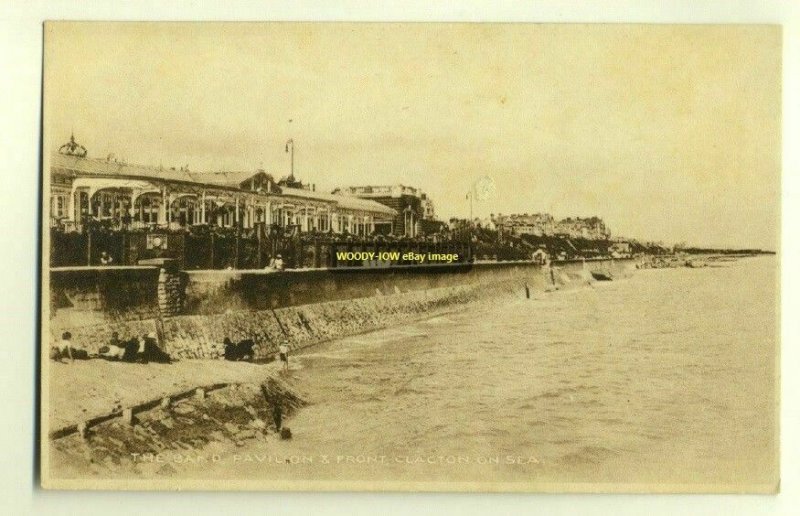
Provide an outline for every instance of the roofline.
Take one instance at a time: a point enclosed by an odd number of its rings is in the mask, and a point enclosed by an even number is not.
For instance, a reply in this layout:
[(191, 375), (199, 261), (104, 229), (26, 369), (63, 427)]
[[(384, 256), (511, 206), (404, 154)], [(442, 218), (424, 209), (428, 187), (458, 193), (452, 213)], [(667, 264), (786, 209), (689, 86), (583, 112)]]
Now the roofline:
[[(285, 198), (289, 197), (293, 200), (306, 200), (320, 202), (338, 206), (347, 210), (375, 212), (394, 216), (398, 213), (389, 207), (376, 202), (375, 208), (360, 208), (343, 206), (335, 199), (326, 199), (321, 197), (297, 195), (282, 189), (280, 193), (254, 192), (245, 190), (238, 186), (227, 186), (223, 184), (206, 183), (197, 181), (190, 181), (137, 174), (88, 172), (68, 167), (51, 164), (50, 170), (65, 170), (91, 177), (109, 179), (126, 179), (145, 180), (163, 183), (168, 183), (200, 187), (250, 195), (261, 197), (280, 198)], [(348, 196), (342, 196), (348, 200)], [(77, 157), (79, 159), (87, 159)]]
[(56, 168), (60, 168), (66, 170), (74, 170), (79, 173), (87, 175), (92, 177), (103, 178), (135, 179), (140, 180), (145, 179), (165, 183), (171, 183), (200, 186), (217, 189), (247, 193), (247, 191), (237, 187), (233, 187), (220, 184), (206, 183), (195, 181), (190, 181), (167, 178), (161, 178), (153, 176), (132, 174), (122, 174), (98, 173), (81, 171), (64, 167), (55, 167), (51, 166), (51, 169)]
[[(301, 199), (336, 205), (344, 209), (358, 211), (368, 211), (396, 216), (397, 211), (380, 203), (366, 199), (360, 199), (355, 196), (328, 194), (321, 193), (322, 196), (343, 197), (345, 202), (352, 199), (374, 203), (375, 207), (352, 207), (342, 206), (337, 199), (330, 199), (313, 195), (317, 192), (306, 191), (312, 195), (298, 195), (286, 190), (296, 190), (290, 187), (280, 187), (280, 193), (251, 192), (240, 187), (243, 181), (237, 182), (235, 186), (223, 183), (208, 183), (203, 181), (165, 178), (152, 175), (133, 174), (129, 173), (91, 172), (53, 163), (53, 158), (68, 160), (73, 160), (77, 163), (84, 161), (115, 166), (120, 168), (127, 167), (142, 169), (156, 173), (165, 170), (146, 165), (111, 163), (98, 158), (91, 158), (61, 154), (56, 151), (52, 151), (49, 165), (51, 171), (60, 169), (74, 173), (98, 178), (143, 179), (163, 183), (168, 183), (201, 187), (266, 197), (288, 197), (294, 199)], [(249, 173), (246, 171), (222, 171), (198, 172), (182, 171), (188, 174), (206, 175), (210, 174), (236, 174)], [(253, 172), (251, 177), (260, 174), (275, 178), (269, 173), (260, 169)], [(166, 171), (175, 171), (173, 168)]]

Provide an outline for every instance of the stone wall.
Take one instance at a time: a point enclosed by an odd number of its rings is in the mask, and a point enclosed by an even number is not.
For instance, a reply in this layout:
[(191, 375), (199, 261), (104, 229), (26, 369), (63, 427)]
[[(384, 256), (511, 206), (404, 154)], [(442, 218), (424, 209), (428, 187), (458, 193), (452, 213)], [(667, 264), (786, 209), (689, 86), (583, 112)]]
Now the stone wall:
[[(484, 281), (502, 280), (506, 278), (540, 275), (541, 268), (529, 263), (512, 263), (507, 262), (466, 266), (344, 270), (313, 270), (273, 273), (262, 271), (187, 271), (185, 314), (212, 314), (227, 310), (255, 310), (274, 309), (329, 301), (353, 299), (404, 292), (460, 285)], [(581, 264), (567, 264), (565, 268), (580, 268)]]
[(166, 351), (178, 358), (220, 358), (223, 352), (222, 341), (226, 336), (233, 340), (254, 339), (257, 359), (274, 357), (279, 343), (284, 342), (292, 349), (298, 349), (331, 339), (385, 327), (428, 314), (455, 304), (464, 303), (500, 294), (525, 295), (522, 285), (511, 285), (507, 282), (482, 291), (478, 285), (465, 285), (387, 295), (379, 295), (351, 300), (343, 300), (276, 309), (258, 310), (199, 316), (182, 316), (171, 318), (164, 323), (164, 340)]
[(160, 270), (153, 267), (71, 267), (51, 270), (49, 275), (50, 303), (51, 316), (62, 310), (70, 310), (74, 317), (82, 315), (93, 320), (99, 319), (109, 322), (124, 320), (138, 320), (158, 317), (158, 308), (156, 287)]
[[(526, 288), (531, 292), (572, 287), (592, 281), (589, 270), (602, 270), (618, 275), (630, 265), (623, 262), (596, 262), (591, 264), (563, 264), (552, 271), (528, 264), (496, 264), (449, 270), (394, 270), (331, 272), (322, 270), (279, 273), (228, 271), (193, 273), (153, 269), (139, 270), (134, 275), (134, 294), (127, 303), (102, 301), (112, 292), (128, 292), (124, 283), (116, 283), (112, 290), (102, 289), (96, 284), (85, 292), (94, 292), (99, 300), (86, 306), (57, 309), (50, 322), (51, 337), (56, 341), (61, 331), (70, 330), (75, 346), (95, 351), (109, 340), (112, 331), (117, 331), (123, 339), (155, 332), (163, 348), (176, 358), (215, 358), (223, 356), (222, 341), (226, 336), (233, 340), (254, 339), (258, 358), (268, 358), (275, 354), (277, 346), (282, 340), (295, 350), (326, 340), (392, 325), (456, 305), (505, 295), (526, 296)], [(121, 306), (132, 306), (132, 318), (125, 321)], [(106, 271), (92, 271), (89, 275), (101, 278)], [(148, 294), (142, 286), (146, 279), (150, 283)], [(112, 307), (115, 311), (106, 313), (106, 307)], [(87, 317), (94, 310), (99, 316)]]
[[(85, 342), (89, 349), (97, 350), (96, 342), (107, 342), (111, 331), (119, 331), (121, 335), (140, 335), (154, 331), (159, 315), (157, 289), (159, 269), (150, 267), (82, 267), (51, 269), (49, 276), (49, 330), (51, 342), (57, 342), (64, 331), (71, 331), (74, 342)], [(101, 335), (87, 328), (105, 328)], [(51, 343), (44, 343), (46, 348)]]
[(166, 318), (180, 314), (184, 311), (186, 279), (185, 273), (169, 268), (161, 268), (158, 279), (157, 289), (159, 313), (161, 318)]

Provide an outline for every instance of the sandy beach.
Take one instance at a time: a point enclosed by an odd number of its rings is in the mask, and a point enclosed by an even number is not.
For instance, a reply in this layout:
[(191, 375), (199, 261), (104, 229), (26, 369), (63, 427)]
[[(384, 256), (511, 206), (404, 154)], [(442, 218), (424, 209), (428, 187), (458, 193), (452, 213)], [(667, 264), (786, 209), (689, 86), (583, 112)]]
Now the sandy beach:
[(49, 430), (53, 431), (95, 417), (108, 414), (131, 406), (178, 393), (197, 387), (219, 383), (260, 383), (279, 370), (278, 363), (258, 364), (243, 362), (229, 362), (221, 360), (186, 360), (165, 364), (150, 363), (146, 365), (93, 359), (69, 363), (49, 362), (50, 376), (49, 401)]

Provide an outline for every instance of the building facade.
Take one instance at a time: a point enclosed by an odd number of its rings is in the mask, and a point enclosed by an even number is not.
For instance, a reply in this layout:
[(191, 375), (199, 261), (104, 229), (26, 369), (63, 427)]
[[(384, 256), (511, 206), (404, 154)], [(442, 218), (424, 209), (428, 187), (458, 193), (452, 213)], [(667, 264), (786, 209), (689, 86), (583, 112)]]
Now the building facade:
[(87, 221), (106, 222), (110, 228), (155, 229), (178, 229), (202, 225), (232, 228), (251, 228), (260, 223), (284, 227), (293, 226), (304, 232), (317, 231), (369, 236), (381, 225), (392, 224), (398, 214), (388, 206), (371, 200), (317, 192), (309, 188), (282, 186), (263, 170), (240, 172), (195, 172), (184, 169), (139, 166), (107, 160), (89, 158), (84, 148), (73, 140), (50, 156), (50, 192), (49, 215), (51, 227), (59, 227), (67, 231), (82, 231)]
[(492, 220), (496, 228), (505, 232), (516, 235), (528, 234), (538, 236), (545, 236), (555, 234), (556, 223), (551, 215), (544, 213), (526, 214), (496, 215), (492, 215)]
[(606, 240), (610, 237), (610, 233), (604, 221), (598, 217), (583, 218), (579, 217), (570, 217), (556, 221), (552, 215), (545, 213), (526, 214), (493, 215), (492, 219), (497, 229), (515, 235), (553, 236), (559, 235), (571, 238), (581, 238), (589, 240)]
[(333, 193), (376, 202), (393, 209), (396, 214), (391, 225), (382, 227), (383, 232), (400, 236), (413, 237), (419, 236), (425, 233), (425, 228), (436, 226), (425, 223), (435, 221), (435, 214), (433, 202), (423, 191), (417, 188), (400, 185), (390, 185), (388, 186), (353, 186), (335, 189)]

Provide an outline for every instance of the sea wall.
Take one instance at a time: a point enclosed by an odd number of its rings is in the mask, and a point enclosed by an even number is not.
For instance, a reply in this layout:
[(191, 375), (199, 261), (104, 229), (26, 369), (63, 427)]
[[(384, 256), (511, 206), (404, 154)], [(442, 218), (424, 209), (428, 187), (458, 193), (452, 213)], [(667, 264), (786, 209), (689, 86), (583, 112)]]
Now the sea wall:
[(111, 322), (146, 319), (158, 317), (158, 305), (157, 290), (159, 269), (152, 267), (137, 267), (70, 267), (54, 269), (49, 273), (50, 307), (51, 314), (56, 314), (65, 309), (91, 320)]
[(278, 274), (259, 271), (191, 271), (187, 273), (188, 279), (185, 298), (185, 313), (203, 315), (219, 313), (222, 306), (227, 310), (258, 310), (284, 308), (330, 301), (345, 300), (462, 285), (482, 280), (502, 279), (519, 275), (522, 270), (531, 270), (531, 265), (503, 266), (445, 266), (361, 269), (288, 271)]
[[(113, 330), (124, 338), (153, 332), (157, 334), (162, 347), (176, 358), (216, 358), (222, 356), (222, 341), (226, 336), (235, 341), (247, 338), (255, 340), (257, 357), (262, 359), (274, 356), (278, 343), (285, 342), (294, 350), (327, 340), (392, 325), (455, 305), (507, 296), (524, 297), (527, 293), (558, 288), (570, 288), (592, 281), (590, 270), (601, 270), (619, 277), (631, 267), (627, 262), (598, 261), (589, 263), (562, 263), (551, 270), (527, 263), (480, 264), (467, 267), (335, 271), (317, 270), (268, 273), (261, 271), (213, 271), (169, 274), (167, 280), (173, 291), (180, 285), (180, 307), (164, 306), (164, 274), (155, 269), (128, 269), (126, 273), (134, 286), (129, 300), (120, 301), (112, 298), (129, 293), (116, 271), (112, 289), (103, 269), (88, 269), (80, 282), (64, 285), (76, 272), (72, 271), (52, 281), (61, 271), (51, 271), (51, 296), (63, 295), (73, 300), (69, 306), (55, 309), (51, 317), (51, 333), (54, 340), (63, 331), (71, 331), (75, 345), (94, 351), (107, 342)], [(132, 307), (130, 317), (125, 318), (124, 306)], [(150, 281), (151, 291), (144, 287)]]

